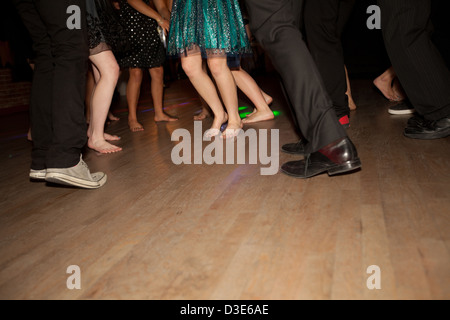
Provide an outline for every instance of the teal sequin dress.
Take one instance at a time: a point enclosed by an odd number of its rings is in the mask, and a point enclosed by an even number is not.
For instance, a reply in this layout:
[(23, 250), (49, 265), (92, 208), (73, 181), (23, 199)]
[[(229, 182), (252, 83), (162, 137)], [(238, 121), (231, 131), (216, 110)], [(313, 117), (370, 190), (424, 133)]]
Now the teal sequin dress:
[(204, 57), (212, 55), (236, 55), (249, 54), (252, 52), (244, 25), (242, 16), (238, 0), (175, 0), (172, 7), (171, 20), (167, 51), (169, 55), (186, 55), (200, 51)]

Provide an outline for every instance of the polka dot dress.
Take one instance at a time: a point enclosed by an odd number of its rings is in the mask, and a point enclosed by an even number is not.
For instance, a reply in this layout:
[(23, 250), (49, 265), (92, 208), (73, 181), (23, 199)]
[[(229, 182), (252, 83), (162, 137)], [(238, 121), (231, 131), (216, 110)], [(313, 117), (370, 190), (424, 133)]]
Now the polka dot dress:
[[(130, 6), (126, 0), (120, 0), (120, 17), (125, 27), (125, 31), (128, 36), (130, 44), (130, 49), (123, 58), (119, 59), (119, 65), (123, 68), (153, 68), (162, 66), (165, 60), (166, 53), (157, 30), (158, 25), (155, 20), (142, 14)], [(148, 5), (150, 0), (143, 0)]]

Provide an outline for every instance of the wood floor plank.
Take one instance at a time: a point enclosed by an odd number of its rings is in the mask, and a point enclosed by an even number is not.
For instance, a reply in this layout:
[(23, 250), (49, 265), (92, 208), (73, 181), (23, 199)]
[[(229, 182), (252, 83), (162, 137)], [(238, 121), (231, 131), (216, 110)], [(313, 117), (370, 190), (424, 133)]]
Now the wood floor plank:
[[(171, 123), (155, 123), (148, 83), (144, 84), (138, 115), (146, 131), (132, 134), (128, 128), (126, 100), (122, 97), (114, 103), (113, 110), (121, 119), (107, 125), (106, 132), (122, 137), (117, 143), (124, 151), (110, 155), (101, 155), (86, 148), (83, 156), (92, 171), (105, 171), (108, 176), (108, 183), (99, 190), (82, 190), (28, 182), (31, 143), (25, 140), (29, 119), (25, 112), (0, 117), (0, 127), (6, 129), (0, 135), (0, 299), (68, 299), (235, 300), (368, 299), (450, 299), (450, 139), (423, 141), (407, 139), (401, 134), (409, 116), (391, 116), (386, 112), (391, 103), (369, 88), (372, 81), (363, 79), (353, 81), (353, 90), (358, 109), (352, 113), (349, 135), (357, 147), (364, 167), (356, 173), (332, 177), (323, 175), (307, 180), (294, 179), (279, 172), (275, 175), (261, 176), (262, 164), (188, 164), (174, 165), (171, 152), (178, 142), (170, 140), (176, 129), (186, 129), (194, 139), (195, 126), (192, 116), (201, 110), (201, 102), (189, 82), (185, 79), (169, 83), (164, 92), (166, 112), (179, 117), (179, 121)], [(245, 126), (260, 133), (278, 130), (280, 146), (300, 139), (276, 77), (260, 76), (257, 80), (274, 98), (272, 109), (279, 112), (274, 120)], [(81, 290), (69, 290), (67, 268), (72, 265), (81, 267)], [(370, 290), (367, 286), (368, 266), (380, 267), (381, 290)], [(241, 112), (252, 111), (252, 104), (240, 93)], [(279, 153), (279, 165), (302, 157)], [(213, 122), (210, 117), (202, 122), (203, 132)], [(203, 141), (202, 151), (210, 144)]]

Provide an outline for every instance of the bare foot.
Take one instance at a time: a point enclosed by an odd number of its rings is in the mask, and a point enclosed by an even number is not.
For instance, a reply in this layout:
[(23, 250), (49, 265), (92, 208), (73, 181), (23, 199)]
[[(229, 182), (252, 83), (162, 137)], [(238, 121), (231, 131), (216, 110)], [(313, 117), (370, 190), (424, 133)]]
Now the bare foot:
[(108, 133), (104, 133), (104, 139), (107, 141), (117, 141), (121, 139), (119, 136), (107, 134)]
[[(106, 133), (104, 133), (104, 140), (109, 141), (117, 141), (121, 139), (119, 136), (113, 135)], [(90, 139), (92, 135), (90, 132), (90, 130), (88, 130), (87, 135), (88, 138)]]
[(31, 142), (32, 141), (31, 128), (28, 130), (27, 136), (27, 140)]
[(270, 106), (272, 104), (273, 100), (273, 98), (264, 92), (262, 92), (264, 98), (267, 104), (268, 105)]
[(129, 120), (128, 122), (130, 130), (133, 132), (135, 132), (144, 131), (144, 127), (136, 120)]
[(215, 116), (214, 119), (213, 123), (210, 129), (206, 130), (204, 134), (204, 138), (206, 138), (210, 139), (217, 136), (221, 135), (221, 128), (223, 124), (224, 124), (228, 121), (228, 117), (227, 113), (223, 112), (223, 114), (219, 116)]
[(398, 96), (397, 98), (392, 88), (392, 82), (391, 84), (390, 80), (386, 80), (379, 77), (374, 80), (374, 84), (388, 100), (393, 101), (398, 101)]
[(90, 138), (88, 141), (88, 147), (100, 153), (104, 154), (108, 154), (118, 152), (123, 150), (119, 147), (111, 144), (104, 140), (96, 141), (92, 141)]
[[(262, 90), (261, 92), (264, 98), (267, 105), (270, 106), (272, 104), (273, 100), (273, 98), (264, 92)], [(255, 107), (252, 112), (246, 115), (247, 118), (252, 116), (259, 111)]]
[(228, 116), (226, 112), (222, 112), (224, 113), (219, 116), (215, 116), (214, 119), (213, 123), (210, 129), (216, 129), (220, 130), (223, 124), (227, 122), (228, 120)]
[(111, 121), (117, 121), (121, 119), (115, 116), (114, 115), (112, 112), (108, 112), (108, 119)]
[(223, 133), (221, 137), (223, 139), (233, 139), (239, 135), (242, 132), (243, 124), (242, 122), (238, 123), (229, 123)]
[(211, 113), (207, 110), (203, 108), (201, 112), (197, 115), (194, 116), (194, 121), (201, 121), (207, 118), (211, 117)]
[(255, 107), (252, 112), (246, 115), (247, 118), (250, 117), (256, 113), (257, 113), (257, 109)]
[(155, 113), (154, 121), (157, 122), (171, 122), (178, 121), (178, 118), (171, 116), (165, 113), (161, 114), (163, 115), (156, 115)]
[(406, 100), (406, 94), (399, 81), (398, 78), (396, 78), (393, 83), (393, 90), (398, 99), (398, 101), (402, 101)]
[(274, 119), (274, 115), (273, 112), (263, 112), (258, 111), (254, 112), (245, 119), (243, 119), (243, 123), (247, 124), (259, 122), (266, 121)]

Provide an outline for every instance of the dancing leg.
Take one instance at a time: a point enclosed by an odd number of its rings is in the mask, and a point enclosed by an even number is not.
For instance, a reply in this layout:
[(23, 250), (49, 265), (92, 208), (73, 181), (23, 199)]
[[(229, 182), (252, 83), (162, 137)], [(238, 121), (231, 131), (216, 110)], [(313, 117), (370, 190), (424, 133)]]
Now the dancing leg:
[[(94, 88), (91, 103), (91, 113), (90, 122), (88, 130), (88, 147), (102, 153), (111, 153), (121, 151), (122, 149), (107, 142), (105, 138), (104, 127), (114, 92), (115, 87), (117, 83), (119, 72), (119, 67), (112, 52), (110, 51), (104, 51), (100, 53), (89, 57), (94, 66), (93, 67), (94, 76), (96, 80), (96, 85)], [(120, 138), (113, 136), (107, 135), (108, 140), (117, 140)]]
[(128, 121), (130, 129), (133, 132), (143, 131), (144, 129), (142, 125), (138, 122), (137, 117), (137, 107), (139, 99), (141, 86), (143, 77), (143, 71), (139, 68), (129, 68), (129, 78), (127, 86), (127, 99), (129, 111)]
[(220, 129), (223, 123), (227, 122), (227, 115), (224, 109), (214, 84), (211, 79), (202, 67), (202, 58), (200, 54), (190, 55), (181, 58), (182, 67), (184, 71), (189, 78), (193, 86), (213, 111), (214, 115), (214, 120), (211, 128), (207, 134), (211, 136), (220, 134)]

